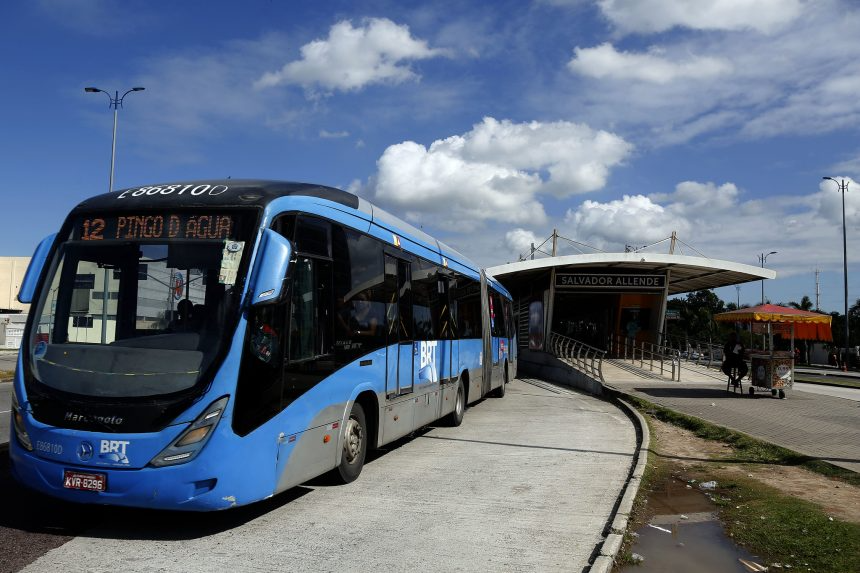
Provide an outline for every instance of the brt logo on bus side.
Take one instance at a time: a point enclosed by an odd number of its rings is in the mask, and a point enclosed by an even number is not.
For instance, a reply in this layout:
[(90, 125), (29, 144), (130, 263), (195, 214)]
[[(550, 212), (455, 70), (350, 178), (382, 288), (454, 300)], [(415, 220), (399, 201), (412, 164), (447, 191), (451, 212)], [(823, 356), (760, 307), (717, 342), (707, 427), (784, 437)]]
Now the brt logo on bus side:
[(418, 349), (419, 351), (419, 359), (418, 384), (436, 383), (439, 380), (436, 365), (437, 345), (437, 341), (420, 341)]

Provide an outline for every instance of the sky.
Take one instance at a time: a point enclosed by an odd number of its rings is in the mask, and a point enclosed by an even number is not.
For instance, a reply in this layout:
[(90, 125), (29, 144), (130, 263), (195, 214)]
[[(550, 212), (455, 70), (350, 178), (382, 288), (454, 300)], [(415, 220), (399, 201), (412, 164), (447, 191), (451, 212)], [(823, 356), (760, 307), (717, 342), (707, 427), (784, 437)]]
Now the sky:
[[(843, 310), (842, 193), (824, 175), (849, 182), (845, 200), (850, 305), (860, 297), (860, 4), (854, 0), (535, 0), (453, 1), (186, 0), (179, 2), (84, 0), (10, 0), (0, 3), (2, 83), (0, 94), (0, 167), (3, 173), (0, 256), (29, 256), (40, 239), (58, 229), (68, 211), (83, 199), (108, 190), (113, 116), (106, 94), (84, 92), (89, 85), (114, 93), (142, 85), (146, 91), (128, 93), (119, 112), (114, 189), (196, 179), (251, 178), (312, 182), (347, 189), (410, 221), (486, 267), (513, 261), (553, 233), (607, 252), (623, 252), (627, 246), (665, 253), (674, 230), (682, 253), (756, 265), (762, 253), (778, 278), (765, 282), (766, 298), (774, 303), (816, 299), (815, 274), (820, 271), (820, 309)], [(760, 282), (716, 290), (726, 302), (759, 303)], [(575, 243), (561, 240), (562, 254), (575, 253)]]

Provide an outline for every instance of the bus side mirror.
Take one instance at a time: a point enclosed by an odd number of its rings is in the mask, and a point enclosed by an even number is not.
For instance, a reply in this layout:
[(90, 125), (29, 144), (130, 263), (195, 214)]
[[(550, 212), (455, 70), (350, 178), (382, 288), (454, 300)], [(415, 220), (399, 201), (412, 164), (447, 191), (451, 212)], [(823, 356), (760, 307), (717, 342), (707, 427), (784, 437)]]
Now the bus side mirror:
[(56, 237), (56, 232), (46, 237), (39, 243), (29, 264), (20, 288), (17, 298), (19, 302), (26, 304), (32, 303), (39, 277), (41, 276), (43, 268)]
[(270, 229), (266, 229), (263, 234), (259, 251), (254, 267), (252, 285), (250, 291), (250, 305), (259, 305), (278, 301), (284, 293), (285, 278), (291, 255), (291, 246), (289, 241), (278, 233)]

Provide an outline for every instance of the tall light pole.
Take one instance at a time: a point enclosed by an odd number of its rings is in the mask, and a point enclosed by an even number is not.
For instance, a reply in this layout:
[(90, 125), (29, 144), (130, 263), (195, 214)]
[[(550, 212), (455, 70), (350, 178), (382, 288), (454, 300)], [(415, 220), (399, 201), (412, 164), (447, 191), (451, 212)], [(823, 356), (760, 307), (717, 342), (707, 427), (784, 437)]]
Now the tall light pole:
[(842, 364), (842, 370), (846, 372), (847, 368), (849, 337), (848, 295), (847, 243), (847, 237), (845, 207), (845, 194), (848, 188), (848, 181), (844, 179), (838, 181), (831, 177), (823, 177), (824, 180), (830, 180), (838, 184), (838, 189), (842, 194), (842, 219), (843, 241), (843, 263), (844, 285), (844, 312), (845, 329), (844, 327), (845, 343)]
[[(764, 267), (764, 265), (768, 256), (773, 254), (777, 254), (777, 252), (773, 251), (766, 254), (762, 252), (758, 257), (761, 264), (762, 270)], [(764, 283), (764, 278), (761, 281), (761, 304), (763, 305), (765, 304)]]
[(125, 96), (132, 92), (145, 91), (145, 87), (134, 87), (125, 92), (122, 96), (119, 96), (118, 90), (112, 95), (107, 91), (94, 87), (85, 87), (85, 92), (90, 93), (96, 93), (100, 92), (106, 94), (109, 98), (110, 103), (109, 107), (113, 107), (114, 113), (112, 146), (109, 185), (109, 193), (113, 190), (114, 171), (117, 127), (118, 112), (118, 108), (122, 107), (123, 101)]

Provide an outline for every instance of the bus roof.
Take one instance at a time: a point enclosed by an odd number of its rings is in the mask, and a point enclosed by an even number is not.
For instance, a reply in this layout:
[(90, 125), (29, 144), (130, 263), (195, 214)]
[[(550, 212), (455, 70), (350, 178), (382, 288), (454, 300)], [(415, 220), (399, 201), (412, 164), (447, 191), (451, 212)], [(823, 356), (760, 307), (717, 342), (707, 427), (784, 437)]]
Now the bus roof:
[(73, 211), (111, 210), (124, 210), (130, 208), (145, 208), (150, 209), (184, 207), (239, 206), (253, 206), (264, 207), (275, 199), (290, 195), (315, 197), (332, 201), (356, 210), (359, 206), (358, 196), (336, 188), (308, 183), (237, 179), (174, 182), (130, 188), (99, 195), (86, 199), (76, 206)]
[(125, 211), (129, 209), (167, 209), (181, 207), (266, 207), (273, 201), (282, 197), (295, 196), (311, 197), (330, 201), (358, 212), (377, 226), (408, 236), (441, 255), (477, 271), (479, 267), (468, 258), (430, 235), (354, 194), (340, 189), (311, 183), (248, 179), (221, 179), (172, 182), (128, 188), (94, 196), (79, 203), (72, 211), (72, 215), (82, 212), (105, 211)]

